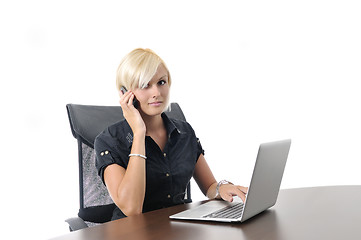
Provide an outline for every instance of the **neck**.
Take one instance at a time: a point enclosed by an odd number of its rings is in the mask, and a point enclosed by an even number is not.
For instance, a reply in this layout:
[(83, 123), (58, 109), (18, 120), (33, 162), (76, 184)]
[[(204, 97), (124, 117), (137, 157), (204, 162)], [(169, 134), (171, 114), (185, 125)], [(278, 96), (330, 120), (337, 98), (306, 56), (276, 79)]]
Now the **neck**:
[(160, 114), (155, 116), (151, 116), (143, 114), (141, 114), (144, 122), (146, 126), (146, 135), (150, 135), (151, 133), (158, 132), (159, 130), (164, 128), (164, 125), (163, 120)]

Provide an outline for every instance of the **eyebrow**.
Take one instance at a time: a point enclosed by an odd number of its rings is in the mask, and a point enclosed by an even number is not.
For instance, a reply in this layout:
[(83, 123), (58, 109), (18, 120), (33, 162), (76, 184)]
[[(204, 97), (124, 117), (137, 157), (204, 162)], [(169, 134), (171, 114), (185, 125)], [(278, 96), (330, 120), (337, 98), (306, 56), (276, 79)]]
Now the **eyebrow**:
[(168, 80), (168, 75), (167, 74), (163, 76), (158, 79), (159, 80), (161, 80), (165, 78), (165, 76)]

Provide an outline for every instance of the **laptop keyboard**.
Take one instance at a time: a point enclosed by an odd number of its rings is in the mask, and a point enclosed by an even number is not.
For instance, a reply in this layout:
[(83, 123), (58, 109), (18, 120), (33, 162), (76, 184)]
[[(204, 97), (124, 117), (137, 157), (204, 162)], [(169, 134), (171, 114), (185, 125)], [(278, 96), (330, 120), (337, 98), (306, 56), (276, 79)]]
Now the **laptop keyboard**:
[(204, 218), (231, 218), (233, 219), (240, 218), (242, 214), (244, 205), (243, 202), (240, 202), (233, 205), (229, 206), (226, 207), (211, 213), (212, 214), (209, 214), (202, 217)]

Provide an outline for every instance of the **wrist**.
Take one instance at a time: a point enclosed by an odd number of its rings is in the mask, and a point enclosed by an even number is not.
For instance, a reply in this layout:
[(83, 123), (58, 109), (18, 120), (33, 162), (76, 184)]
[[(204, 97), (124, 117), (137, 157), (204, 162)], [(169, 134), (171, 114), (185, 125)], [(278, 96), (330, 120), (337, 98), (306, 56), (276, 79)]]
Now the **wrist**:
[(138, 130), (140, 131), (135, 131), (133, 134), (133, 138), (136, 139), (145, 139), (146, 133), (146, 131)]
[(132, 157), (139, 157), (144, 159), (145, 161), (147, 158), (145, 155), (141, 154), (132, 153), (127, 156)]
[(145, 137), (146, 133), (146, 128), (144, 122), (142, 124), (138, 124), (138, 125), (131, 126), (132, 132), (133, 130), (133, 135), (135, 136), (139, 135), (141, 137)]
[(222, 180), (220, 181), (219, 181), (216, 187), (216, 193), (215, 198), (220, 197), (220, 187), (223, 185), (228, 184), (232, 184), (232, 185), (234, 184), (226, 180)]

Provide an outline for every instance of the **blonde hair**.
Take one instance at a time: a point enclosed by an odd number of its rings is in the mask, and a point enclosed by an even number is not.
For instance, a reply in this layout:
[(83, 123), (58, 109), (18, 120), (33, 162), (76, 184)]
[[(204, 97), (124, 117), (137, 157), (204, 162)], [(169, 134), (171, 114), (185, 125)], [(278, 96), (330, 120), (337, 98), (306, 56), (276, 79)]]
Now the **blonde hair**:
[(155, 52), (149, 49), (137, 48), (126, 55), (122, 60), (117, 70), (116, 77), (116, 84), (118, 91), (123, 86), (129, 90), (132, 90), (136, 88), (144, 88), (151, 80), (156, 73), (159, 65), (163, 64), (166, 69), (168, 73), (168, 81), (169, 87), (171, 84), (171, 79), (169, 71), (164, 62)]

